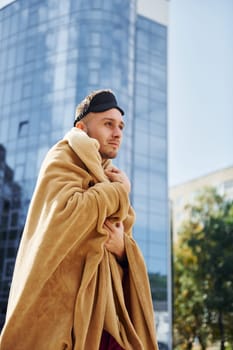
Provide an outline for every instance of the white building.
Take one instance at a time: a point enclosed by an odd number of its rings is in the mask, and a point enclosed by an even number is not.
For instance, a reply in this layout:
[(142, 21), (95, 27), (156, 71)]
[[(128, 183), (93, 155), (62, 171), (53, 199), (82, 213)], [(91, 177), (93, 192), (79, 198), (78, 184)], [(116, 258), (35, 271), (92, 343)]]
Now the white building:
[(171, 201), (173, 238), (175, 241), (181, 224), (184, 220), (186, 216), (184, 208), (186, 204), (192, 204), (193, 201), (203, 188), (208, 187), (212, 187), (216, 188), (219, 194), (224, 195), (228, 199), (233, 199), (233, 166), (229, 167), (215, 171), (206, 175), (179, 185), (175, 186), (170, 189), (170, 199)]

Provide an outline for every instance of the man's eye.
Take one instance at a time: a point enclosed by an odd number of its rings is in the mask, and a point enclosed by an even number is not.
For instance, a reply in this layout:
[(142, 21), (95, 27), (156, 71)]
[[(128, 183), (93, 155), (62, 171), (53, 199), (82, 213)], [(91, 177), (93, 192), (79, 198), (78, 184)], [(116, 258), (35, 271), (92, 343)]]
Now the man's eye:
[(105, 125), (107, 126), (111, 126), (113, 124), (110, 122), (106, 122)]

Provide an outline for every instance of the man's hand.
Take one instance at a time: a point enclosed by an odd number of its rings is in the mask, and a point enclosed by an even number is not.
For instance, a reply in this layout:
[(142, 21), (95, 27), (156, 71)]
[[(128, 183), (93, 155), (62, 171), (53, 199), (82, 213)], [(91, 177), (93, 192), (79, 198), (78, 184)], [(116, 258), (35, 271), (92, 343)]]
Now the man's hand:
[(108, 234), (108, 239), (105, 244), (106, 249), (115, 255), (120, 262), (125, 260), (125, 255), (124, 234), (124, 227), (122, 221), (113, 223), (108, 219), (106, 219), (104, 224), (104, 228), (107, 230)]
[(105, 170), (106, 177), (107, 176), (111, 182), (118, 182), (122, 183), (124, 187), (128, 194), (129, 193), (130, 193), (131, 188), (131, 184), (130, 181), (125, 173), (119, 169), (115, 167), (110, 167)]

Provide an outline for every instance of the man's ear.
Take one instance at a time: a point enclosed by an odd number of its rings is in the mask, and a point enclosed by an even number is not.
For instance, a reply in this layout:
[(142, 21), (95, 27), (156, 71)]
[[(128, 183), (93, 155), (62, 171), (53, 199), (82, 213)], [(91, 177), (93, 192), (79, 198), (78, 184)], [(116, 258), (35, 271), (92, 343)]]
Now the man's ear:
[(84, 131), (84, 132), (88, 132), (87, 131), (86, 125), (81, 121), (78, 121), (75, 126), (75, 127), (80, 129)]

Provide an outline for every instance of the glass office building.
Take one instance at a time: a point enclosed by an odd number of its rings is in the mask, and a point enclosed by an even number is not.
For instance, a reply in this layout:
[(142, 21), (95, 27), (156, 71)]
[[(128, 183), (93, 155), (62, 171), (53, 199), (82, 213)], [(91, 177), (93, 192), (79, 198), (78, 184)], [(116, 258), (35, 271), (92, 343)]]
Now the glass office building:
[(167, 163), (167, 27), (150, 17), (144, 16), (138, 14), (136, 28), (134, 94), (134, 108), (133, 131), (134, 142), (133, 163), (133, 204), (137, 214), (137, 219), (134, 231), (134, 236), (141, 248), (146, 260), (150, 278), (158, 329), (158, 337), (161, 342), (170, 344), (171, 338), (169, 327), (171, 312), (171, 301), (169, 297), (171, 288), (170, 281), (170, 244), (168, 218)]
[[(39, 169), (44, 156), (50, 147), (61, 138), (73, 124), (75, 107), (90, 91), (101, 88), (110, 88), (115, 92), (119, 102), (126, 112), (126, 128), (122, 150), (114, 163), (126, 171), (132, 180), (132, 201), (137, 213), (134, 235), (143, 252), (150, 275), (155, 308), (159, 311), (168, 312), (169, 255), (167, 193), (167, 60), (167, 24), (141, 13), (137, 0), (5, 0), (5, 6), (0, 9), (0, 173), (0, 270), (1, 274), (0, 289), (0, 310), (3, 321), (16, 252)], [(159, 12), (167, 1), (157, 0)]]

